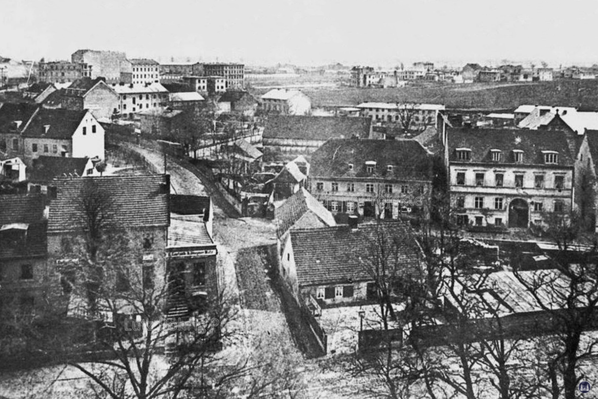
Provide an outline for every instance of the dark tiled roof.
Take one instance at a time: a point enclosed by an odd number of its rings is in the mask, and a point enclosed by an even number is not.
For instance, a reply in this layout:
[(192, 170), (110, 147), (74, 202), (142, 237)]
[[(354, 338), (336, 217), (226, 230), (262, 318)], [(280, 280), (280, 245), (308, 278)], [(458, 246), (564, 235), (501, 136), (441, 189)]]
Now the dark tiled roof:
[(587, 138), (589, 148), (592, 159), (595, 165), (598, 166), (598, 130), (587, 130), (585, 134)]
[(130, 63), (133, 65), (160, 65), (158, 62), (152, 59), (129, 59)]
[[(61, 109), (41, 109), (33, 118), (23, 133), (25, 137), (38, 137), (64, 139), (70, 139), (88, 111), (84, 110), (80, 111)], [(46, 133), (44, 126), (49, 125), (48, 131)]]
[(66, 95), (82, 96), (84, 95), (97, 84), (100, 82), (105, 82), (105, 78), (101, 78), (92, 79), (88, 77), (84, 77), (76, 80), (69, 85), (65, 92)]
[(245, 98), (246, 99), (257, 103), (257, 101), (251, 94), (246, 91), (238, 90), (229, 90), (224, 93), (218, 100), (218, 102), (229, 102), (234, 103), (239, 101)]
[(187, 195), (172, 194), (170, 197), (171, 212), (183, 215), (196, 215), (209, 213), (211, 201), (210, 202), (210, 197), (205, 196)]
[(66, 93), (65, 89), (60, 89), (51, 93), (43, 100), (42, 104), (49, 107), (60, 107), (62, 104), (66, 95)]
[(24, 241), (15, 244), (10, 238), (25, 233), (17, 231), (8, 231), (0, 232), (0, 259), (19, 257), (41, 256), (47, 254), (47, 246), (46, 231), (47, 223), (44, 217), (45, 200), (44, 196), (38, 194), (36, 195), (4, 195), (0, 196), (0, 226), (17, 223), (21, 223), (28, 224)]
[(118, 227), (131, 229), (155, 226), (160, 227), (169, 225), (168, 193), (169, 187), (168, 178), (162, 175), (147, 175), (145, 176), (117, 176), (62, 179), (56, 181), (57, 191), (57, 198), (50, 203), (48, 231), (74, 231), (83, 227), (84, 215), (80, 203), (81, 194), (85, 192), (96, 192), (107, 193), (107, 201), (111, 202), (108, 218), (108, 222)]
[(37, 194), (39, 195), (0, 195), (0, 225), (16, 223), (29, 223), (27, 224), (42, 222), (45, 204), (44, 196)]
[(39, 82), (41, 83), (35, 83), (29, 87), (26, 91), (30, 93), (37, 93), (37, 94), (41, 93), (49, 87), (54, 85), (51, 83)]
[(363, 224), (354, 232), (348, 225), (304, 230), (291, 230), (291, 238), (297, 272), (297, 278), (300, 286), (313, 285), (319, 285), (373, 280), (367, 270), (368, 261), (375, 258), (379, 247), (376, 243), (378, 239), (383, 239), (387, 250), (391, 247), (391, 242), (395, 243), (392, 248), (398, 248), (399, 263), (407, 270), (417, 274), (420, 257), (420, 250), (407, 224), (400, 221), (394, 221), (377, 224)]
[(276, 211), (276, 219), (278, 220), (277, 229), (277, 235), (280, 239), (288, 230), (294, 226), (296, 222), (309, 212), (313, 213), (317, 218), (314, 224), (310, 226), (302, 226), (302, 228), (312, 227), (335, 226), (336, 224), (334, 217), (322, 204), (302, 187), (300, 190), (284, 202)]
[[(501, 164), (514, 164), (513, 150), (523, 150), (523, 164), (530, 165), (544, 165), (543, 151), (555, 151), (559, 153), (558, 165), (565, 166), (572, 166), (574, 162), (570, 152), (565, 132), (554, 130), (500, 129), (464, 129), (452, 129), (448, 130), (449, 148), (449, 157), (451, 162), (464, 162), (481, 163), (492, 162), (491, 149), (501, 150), (502, 154)], [(457, 161), (456, 148), (471, 148), (470, 161)]]
[(22, 122), (20, 126), (16, 131), (21, 131), (26, 125), (33, 115), (40, 107), (39, 105), (22, 103), (18, 104), (9, 103), (0, 104), (0, 134), (15, 131), (14, 127), (12, 126), (14, 121), (20, 121)]
[(168, 229), (168, 248), (179, 248), (204, 246), (215, 247), (215, 245), (207, 230), (205, 223), (200, 220), (195, 221), (187, 220), (183, 218), (174, 216), (171, 220), (171, 223)]
[(314, 140), (327, 140), (333, 138), (350, 138), (354, 136), (364, 138), (369, 137), (371, 126), (371, 118), (343, 117), (328, 117), (306, 116), (282, 116), (270, 115), (266, 122), (263, 137), (267, 138), (295, 139)]
[[(353, 177), (366, 178), (364, 177), (391, 179), (411, 179), (430, 180), (432, 175), (430, 154), (424, 149), (420, 143), (414, 140), (378, 140), (344, 139), (342, 140), (329, 140), (313, 153), (311, 160), (310, 176), (319, 177), (349, 178)], [(376, 168), (374, 174), (367, 173), (365, 163), (369, 161), (376, 161)], [(388, 165), (392, 165), (392, 171), (387, 170)], [(349, 169), (349, 164), (353, 164), (353, 170)]]
[(52, 157), (46, 156), (41, 156), (33, 161), (33, 168), (29, 180), (33, 182), (48, 182), (57, 177), (83, 176), (85, 171), (84, 169), (88, 162), (89, 158)]

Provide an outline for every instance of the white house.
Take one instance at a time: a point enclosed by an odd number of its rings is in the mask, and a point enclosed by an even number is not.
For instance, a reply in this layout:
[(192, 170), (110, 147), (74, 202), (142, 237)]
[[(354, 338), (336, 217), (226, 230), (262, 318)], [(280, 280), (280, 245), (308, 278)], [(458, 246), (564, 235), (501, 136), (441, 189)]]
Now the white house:
[(275, 111), (285, 115), (307, 115), (311, 113), (311, 101), (308, 96), (297, 90), (279, 89), (273, 89), (262, 96), (262, 109), (267, 112)]

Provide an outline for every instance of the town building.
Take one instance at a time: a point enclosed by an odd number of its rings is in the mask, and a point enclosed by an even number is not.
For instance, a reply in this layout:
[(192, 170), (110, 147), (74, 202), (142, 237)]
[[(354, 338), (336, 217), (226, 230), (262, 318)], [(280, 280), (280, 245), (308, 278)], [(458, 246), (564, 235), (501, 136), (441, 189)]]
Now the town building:
[(195, 91), (192, 92), (169, 92), (169, 107), (176, 110), (198, 110), (202, 105), (205, 101), (204, 97)]
[(461, 72), (461, 75), (463, 79), (463, 83), (472, 83), (476, 81), (477, 81), (479, 73), (483, 68), (479, 64), (475, 63), (469, 63), (464, 66)]
[(249, 92), (240, 90), (228, 90), (217, 99), (218, 108), (221, 112), (238, 114), (250, 117), (254, 116), (259, 104), (258, 102)]
[[(68, 158), (64, 157), (40, 156), (33, 162), (29, 175), (29, 182), (30, 192), (32, 186), (39, 185), (41, 191), (47, 193), (47, 186), (52, 185), (53, 180), (66, 177), (82, 177), (99, 176), (100, 172), (96, 170), (93, 160), (90, 158), (78, 158), (72, 157)], [(42, 185), (45, 189), (41, 189)]]
[(278, 113), (284, 115), (307, 115), (311, 113), (311, 101), (308, 96), (297, 90), (279, 89), (273, 89), (262, 96), (262, 102), (261, 107), (264, 112), (269, 113)]
[(418, 141), (410, 140), (332, 139), (328, 141), (312, 154), (308, 189), (312, 195), (320, 201), (334, 214), (359, 215), (365, 217), (389, 219), (396, 219), (400, 217), (428, 217), (432, 191), (432, 161), (429, 153)]
[(516, 129), (449, 129), (447, 133), (447, 143), (445, 155), (448, 165), (448, 174), (451, 203), (455, 211), (457, 223), (464, 226), (526, 228), (532, 225), (542, 225), (544, 212), (566, 214), (572, 210), (574, 190), (574, 168), (575, 156), (571, 154), (565, 132), (555, 130), (539, 131)]
[(279, 115), (269, 115), (266, 121), (263, 134), (264, 158), (264, 164), (283, 164), (293, 159), (299, 155), (304, 155), (308, 161), (312, 153), (331, 138), (349, 138), (353, 137), (368, 138), (372, 135), (372, 127), (371, 120), (367, 118), (343, 117), (326, 117)]
[(480, 82), (497, 82), (501, 81), (502, 75), (501, 71), (499, 70), (493, 70), (495, 69), (489, 70), (483, 69), (478, 71), (477, 80)]
[(226, 82), (225, 78), (218, 76), (184, 76), (182, 80), (190, 89), (195, 91), (201, 93), (212, 95), (219, 93), (224, 93), (226, 90)]
[(71, 55), (71, 62), (77, 64), (86, 64), (90, 69), (90, 73), (85, 76), (95, 79), (99, 77), (105, 78), (107, 83), (132, 83), (132, 66), (130, 61), (128, 61), (124, 52), (108, 51), (101, 51), (85, 49), (83, 50), (78, 50)]
[(553, 81), (554, 79), (554, 72), (552, 68), (539, 68), (536, 70), (537, 76), (539, 81)]
[(23, 99), (31, 100), (36, 103), (43, 103), (46, 98), (57, 90), (53, 83), (45, 83), (35, 83), (27, 88), (23, 95)]
[(569, 107), (557, 107), (541, 105), (520, 105), (514, 112), (515, 120), (515, 124), (518, 125), (524, 119), (528, 116), (536, 109), (540, 110), (540, 115), (544, 115), (545, 113), (552, 112), (556, 113), (557, 111), (562, 114), (564, 112), (575, 112), (577, 108)]
[(143, 111), (138, 114), (140, 121), (140, 133), (145, 137), (168, 139), (173, 138), (183, 130), (185, 114), (183, 110), (161, 109), (151, 109), (153, 110)]
[(38, 77), (40, 82), (53, 83), (66, 83), (73, 82), (79, 79), (92, 76), (92, 70), (93, 66), (82, 62), (56, 61), (50, 62), (40, 62), (38, 66)]
[(275, 208), (277, 202), (282, 201), (292, 196), (303, 188), (306, 184), (307, 176), (300, 170), (298, 165), (294, 162), (290, 160), (273, 179), (266, 183), (266, 185), (272, 188), (272, 198)]
[(351, 85), (355, 87), (371, 87), (379, 83), (384, 74), (380, 72), (376, 72), (373, 67), (366, 67), (356, 66), (351, 69)]
[(54, 96), (44, 103), (45, 107), (59, 108), (63, 108), (76, 111), (89, 110), (95, 118), (104, 121), (108, 121), (119, 112), (119, 96), (113, 88), (105, 82), (104, 78), (98, 78), (94, 79), (88, 78), (83, 78), (73, 82), (68, 88), (62, 89)]
[(150, 59), (129, 59), (132, 67), (132, 84), (145, 84), (160, 83), (160, 65), (157, 61)]
[(23, 159), (24, 155), (24, 145), (22, 135), (30, 120), (39, 110), (40, 106), (36, 104), (22, 103), (4, 103), (0, 105), (0, 153), (4, 153), (7, 158), (13, 158), (18, 157)]
[(373, 122), (397, 123), (401, 124), (408, 120), (412, 127), (421, 127), (429, 125), (436, 125), (439, 112), (444, 111), (446, 106), (435, 104), (409, 104), (389, 103), (367, 102), (362, 103), (357, 106), (361, 111), (361, 116), (371, 118)]
[(226, 86), (224, 91), (230, 89), (244, 89), (244, 65), (237, 63), (202, 63), (203, 71), (203, 76), (217, 76), (224, 79)]
[(21, 159), (17, 157), (11, 158), (7, 157), (0, 152), (0, 183), (6, 181), (14, 183), (25, 181), (27, 179), (26, 170), (26, 165)]
[(116, 84), (112, 86), (114, 90), (119, 96), (118, 111), (122, 116), (127, 117), (132, 116), (142, 111), (154, 110), (163, 108), (167, 106), (169, 98), (169, 92), (159, 83), (153, 83), (148, 85), (144, 84)]
[(598, 130), (587, 130), (583, 136), (580, 144), (575, 166), (575, 205), (579, 214), (585, 222), (594, 227), (595, 232), (598, 232), (598, 224), (596, 215), (598, 210)]

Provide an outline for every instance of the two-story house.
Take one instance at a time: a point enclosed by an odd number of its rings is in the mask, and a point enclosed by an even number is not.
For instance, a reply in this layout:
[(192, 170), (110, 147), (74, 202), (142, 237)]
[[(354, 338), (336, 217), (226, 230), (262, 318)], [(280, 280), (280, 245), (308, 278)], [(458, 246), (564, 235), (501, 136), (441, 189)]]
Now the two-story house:
[(88, 78), (83, 78), (75, 81), (67, 88), (62, 90), (59, 97), (60, 106), (67, 109), (80, 111), (87, 109), (98, 119), (110, 119), (113, 115), (118, 113), (119, 97), (113, 88), (105, 82), (104, 78), (98, 78), (94, 79)]
[(372, 119), (372, 121), (377, 122), (407, 124), (410, 126), (403, 126), (403, 128), (408, 129), (415, 127), (432, 126), (436, 124), (439, 113), (445, 110), (445, 106), (436, 104), (410, 104), (386, 103), (366, 102), (357, 106), (361, 111), (361, 115)]
[(449, 129), (445, 156), (448, 163), (448, 173), (451, 202), (455, 210), (457, 222), (463, 225), (488, 226), (505, 226), (519, 228), (526, 228), (532, 224), (542, 224), (544, 212), (554, 212), (566, 214), (572, 210), (574, 191), (574, 157), (570, 152), (565, 133), (561, 131), (536, 131), (517, 129)]
[(159, 83), (154, 83), (150, 84), (116, 84), (112, 86), (119, 97), (118, 112), (125, 117), (130, 116), (139, 112), (154, 109), (160, 109), (166, 107), (169, 100), (169, 92)]
[(310, 98), (298, 90), (280, 89), (272, 89), (261, 97), (262, 102), (261, 107), (264, 112), (272, 112), (284, 115), (309, 115), (311, 112), (311, 102)]
[(342, 139), (328, 141), (312, 154), (309, 182), (309, 191), (333, 213), (358, 214), (365, 217), (378, 217), (386, 219), (395, 219), (401, 216), (428, 216), (432, 190), (432, 162), (429, 152), (416, 140), (400, 140)]
[(36, 104), (22, 103), (18, 104), (8, 103), (0, 104), (0, 153), (4, 153), (9, 158), (20, 157), (22, 160), (24, 152), (22, 133), (27, 126), (33, 115), (39, 111), (40, 106)]

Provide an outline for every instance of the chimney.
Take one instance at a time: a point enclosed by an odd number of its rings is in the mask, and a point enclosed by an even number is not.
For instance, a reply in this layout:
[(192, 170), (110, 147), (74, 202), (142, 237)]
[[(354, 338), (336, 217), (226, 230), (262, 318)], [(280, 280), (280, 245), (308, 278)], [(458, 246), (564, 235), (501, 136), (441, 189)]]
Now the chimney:
[(359, 219), (357, 215), (349, 215), (348, 220), (349, 227), (354, 231), (358, 229), (358, 223)]

